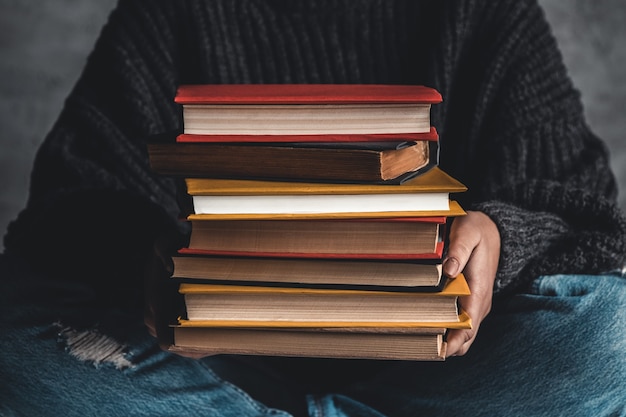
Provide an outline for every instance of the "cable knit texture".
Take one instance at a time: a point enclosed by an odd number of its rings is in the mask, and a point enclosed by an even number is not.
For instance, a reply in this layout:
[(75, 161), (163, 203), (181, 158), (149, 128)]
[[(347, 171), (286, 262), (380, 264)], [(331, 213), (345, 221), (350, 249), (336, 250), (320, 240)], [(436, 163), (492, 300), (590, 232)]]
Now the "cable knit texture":
[[(4, 242), (7, 250), (86, 280), (114, 274), (124, 280), (141, 260), (156, 235), (166, 233), (182, 236), (176, 183), (150, 173), (144, 141), (151, 135), (182, 129), (181, 109), (172, 102), (177, 86), (182, 83), (381, 83), (425, 84), (439, 89), (445, 102), (434, 107), (431, 115), (441, 137), (441, 166), (468, 186), (470, 191), (457, 197), (467, 209), (485, 211), (496, 223), (502, 236), (502, 251), (495, 291), (503, 293), (521, 289), (535, 276), (548, 273), (599, 272), (622, 266), (626, 250), (626, 224), (615, 203), (616, 185), (608, 166), (606, 149), (585, 124), (580, 98), (569, 79), (550, 29), (536, 0), (441, 0), (437, 2), (406, 0), (121, 0), (101, 35), (81, 77), (35, 160), (28, 206), (11, 226)], [(79, 272), (95, 262), (102, 267), (87, 276)], [(68, 254), (81, 260), (68, 267)]]

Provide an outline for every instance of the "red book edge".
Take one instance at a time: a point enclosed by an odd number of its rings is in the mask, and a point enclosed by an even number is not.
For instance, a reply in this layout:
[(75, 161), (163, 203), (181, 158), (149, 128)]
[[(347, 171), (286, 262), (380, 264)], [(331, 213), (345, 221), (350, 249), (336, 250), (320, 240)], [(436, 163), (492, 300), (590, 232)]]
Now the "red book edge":
[(407, 142), (428, 140), (429, 141), (437, 141), (439, 138), (436, 128), (431, 127), (429, 132), (402, 134), (384, 134), (340, 135), (331, 134), (321, 135), (216, 135), (194, 134), (181, 134), (176, 137), (176, 142), (181, 143), (272, 143), (327, 142), (337, 143), (346, 142)]
[(447, 216), (431, 216), (429, 217), (407, 217), (385, 218), (370, 218), (338, 219), (312, 219), (306, 221), (330, 221), (353, 222), (416, 222), (429, 223), (446, 224)]
[(441, 259), (443, 252), (444, 242), (438, 242), (435, 251), (431, 253), (401, 254), (347, 254), (325, 253), (296, 253), (274, 252), (254, 252), (232, 251), (209, 250), (190, 248), (182, 248), (177, 251), (182, 255), (208, 255), (229, 256), (252, 257), (292, 258), (301, 258), (310, 259), (314, 258), (329, 259), (379, 259), (400, 260), (423, 259)]
[(320, 103), (329, 104), (380, 103), (412, 103), (435, 104), (442, 101), (442, 95), (433, 88), (420, 85), (345, 84), (189, 84), (179, 86), (175, 96), (175, 102), (179, 104), (312, 104)]
[[(442, 224), (446, 223), (447, 216), (426, 216), (422, 217), (400, 217), (378, 218), (336, 218), (320, 219), (316, 218), (300, 219), (292, 219), (288, 220), (280, 219), (276, 219), (276, 221), (295, 221), (318, 222), (394, 222), (412, 222), (433, 223)], [(224, 221), (224, 219), (215, 220), (207, 219), (198, 219), (180, 218), (179, 221), (184, 222), (193, 222), (216, 221)], [(274, 221), (271, 219), (248, 219), (252, 221)]]

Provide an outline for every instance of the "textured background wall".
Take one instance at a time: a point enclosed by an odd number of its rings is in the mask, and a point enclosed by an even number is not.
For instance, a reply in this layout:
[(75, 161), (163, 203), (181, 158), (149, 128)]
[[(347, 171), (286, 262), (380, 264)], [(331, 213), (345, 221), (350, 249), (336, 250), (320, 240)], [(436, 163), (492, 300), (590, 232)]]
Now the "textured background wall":
[[(1, 53), (0, 68), (0, 234), (4, 234), (5, 227), (25, 203), (30, 169), (36, 150), (57, 116), (63, 101), (79, 74), (101, 27), (116, 0), (47, 0), (43, 1), (13, 0), (0, 0), (0, 49)], [(606, 140), (612, 153), (612, 165), (620, 184), (620, 205), (626, 210), (626, 124), (626, 48), (626, 3), (622, 0), (540, 0), (553, 27), (572, 77), (581, 91), (589, 123), (599, 135)]]

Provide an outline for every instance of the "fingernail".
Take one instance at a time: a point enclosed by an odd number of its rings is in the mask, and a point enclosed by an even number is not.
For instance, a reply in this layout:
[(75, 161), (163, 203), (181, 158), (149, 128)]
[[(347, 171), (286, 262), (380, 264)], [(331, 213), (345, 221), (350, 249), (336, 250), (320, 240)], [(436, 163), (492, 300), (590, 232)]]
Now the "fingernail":
[(454, 258), (449, 258), (444, 261), (443, 268), (443, 273), (449, 277), (455, 277), (460, 273), (459, 269), (459, 265), (458, 261)]

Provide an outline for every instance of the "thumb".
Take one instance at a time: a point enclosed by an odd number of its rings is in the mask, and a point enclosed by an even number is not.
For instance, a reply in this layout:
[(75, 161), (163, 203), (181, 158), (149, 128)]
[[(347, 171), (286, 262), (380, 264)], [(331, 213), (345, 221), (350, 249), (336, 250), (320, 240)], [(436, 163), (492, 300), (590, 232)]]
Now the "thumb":
[(467, 223), (466, 217), (461, 217), (454, 220), (450, 231), (448, 247), (447, 253), (443, 262), (443, 272), (448, 278), (453, 278), (459, 275), (465, 268), (471, 256), (474, 249), (480, 241), (480, 235), (472, 232), (472, 228)]
[(453, 278), (459, 275), (463, 269), (462, 265), (456, 257), (447, 257), (443, 262), (443, 274), (449, 278)]

